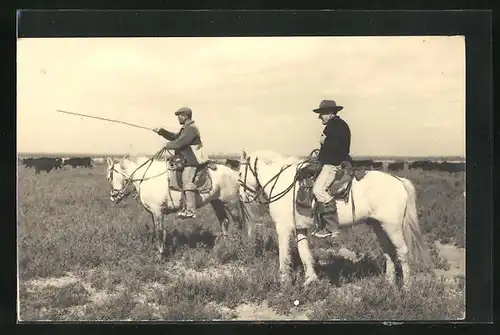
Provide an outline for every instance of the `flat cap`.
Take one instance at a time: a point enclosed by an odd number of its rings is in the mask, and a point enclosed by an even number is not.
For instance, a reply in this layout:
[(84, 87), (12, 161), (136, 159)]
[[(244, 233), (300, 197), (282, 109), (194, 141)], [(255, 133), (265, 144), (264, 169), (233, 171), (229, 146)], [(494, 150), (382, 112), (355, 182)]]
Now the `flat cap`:
[(175, 114), (176, 115), (186, 115), (190, 117), (192, 116), (192, 110), (190, 108), (186, 107), (182, 107), (176, 111)]

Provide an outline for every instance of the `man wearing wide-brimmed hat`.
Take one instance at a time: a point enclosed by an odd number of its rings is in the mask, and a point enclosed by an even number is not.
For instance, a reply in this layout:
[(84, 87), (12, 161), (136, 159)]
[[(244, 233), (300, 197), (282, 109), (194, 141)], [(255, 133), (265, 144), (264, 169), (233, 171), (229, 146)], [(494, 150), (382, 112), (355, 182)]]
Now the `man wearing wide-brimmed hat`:
[(318, 116), (326, 127), (321, 135), (320, 141), (321, 147), (317, 159), (322, 166), (321, 171), (315, 181), (313, 188), (313, 193), (316, 199), (318, 207), (320, 220), (318, 229), (312, 234), (318, 237), (338, 236), (338, 218), (336, 205), (335, 201), (328, 191), (328, 189), (334, 180), (342, 162), (349, 159), (350, 145), (351, 135), (349, 125), (336, 114), (343, 109), (343, 106), (338, 106), (334, 100), (322, 100), (318, 108), (313, 110)]
[(176, 155), (181, 155), (184, 159), (184, 167), (182, 173), (182, 177), (183, 191), (185, 195), (185, 209), (177, 214), (182, 218), (195, 218), (196, 202), (196, 197), (197, 187), (194, 180), (198, 166), (207, 162), (207, 158), (205, 157), (199, 129), (192, 118), (192, 110), (187, 107), (183, 107), (174, 112), (178, 118), (179, 122), (182, 126), (178, 133), (170, 132), (162, 128), (158, 128), (152, 129), (161, 136), (170, 141), (166, 145), (166, 149), (174, 150)]

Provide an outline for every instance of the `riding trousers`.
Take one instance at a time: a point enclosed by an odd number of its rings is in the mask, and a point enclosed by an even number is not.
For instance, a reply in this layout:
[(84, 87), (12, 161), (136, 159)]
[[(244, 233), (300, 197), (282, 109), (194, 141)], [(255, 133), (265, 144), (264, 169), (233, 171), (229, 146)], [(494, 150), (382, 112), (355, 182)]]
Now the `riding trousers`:
[(313, 188), (313, 193), (316, 198), (318, 202), (326, 203), (330, 202), (333, 198), (328, 192), (328, 188), (332, 185), (337, 173), (341, 168), (338, 166), (325, 164), (322, 168), (320, 173), (316, 179)]
[(196, 185), (194, 182), (194, 180), (196, 173), (197, 168), (192, 166), (185, 166), (182, 173), (182, 180), (183, 190), (186, 191), (196, 191), (197, 189)]

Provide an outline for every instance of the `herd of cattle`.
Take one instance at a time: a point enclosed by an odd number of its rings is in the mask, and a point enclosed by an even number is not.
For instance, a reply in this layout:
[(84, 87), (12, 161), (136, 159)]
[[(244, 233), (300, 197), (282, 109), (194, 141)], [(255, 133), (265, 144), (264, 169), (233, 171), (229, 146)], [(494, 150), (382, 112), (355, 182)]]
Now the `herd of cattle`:
[[(353, 160), (352, 165), (354, 168), (370, 170), (383, 170), (395, 172), (410, 169), (421, 169), (425, 171), (439, 171), (456, 173), (465, 171), (465, 162), (435, 162), (427, 160), (410, 162), (399, 161), (397, 162), (386, 162), (367, 160)], [(226, 159), (224, 164), (234, 169), (239, 169), (239, 161), (235, 159)]]
[[(465, 162), (435, 162), (427, 160), (410, 162), (398, 161), (400, 162), (384, 162), (368, 160), (352, 160), (353, 167), (363, 169), (372, 170), (400, 171), (410, 169), (421, 169), (425, 171), (441, 171), (454, 173), (465, 171)], [(80, 167), (87, 167), (92, 168), (94, 163), (100, 164), (104, 162), (104, 158), (79, 157), (65, 158), (55, 157), (41, 157), (37, 158), (25, 158), (20, 161), (28, 168), (34, 167), (37, 174), (41, 171), (49, 172), (53, 169), (61, 169), (65, 166)], [(239, 161), (234, 159), (226, 159), (219, 161), (234, 169), (239, 169)]]
[(436, 162), (428, 160), (417, 161), (409, 162), (400, 161), (396, 162), (379, 162), (368, 160), (353, 160), (353, 166), (358, 168), (369, 169), (374, 169), (392, 171), (397, 171), (417, 169), (421, 169), (425, 171), (432, 171), (455, 172), (465, 172), (465, 162)]
[(55, 158), (51, 157), (41, 157), (37, 158), (25, 158), (20, 161), (25, 167), (30, 168), (35, 168), (35, 172), (37, 175), (41, 171), (46, 171), (47, 173), (54, 169), (54, 170), (63, 168), (63, 166), (69, 165), (73, 167), (93, 167), (92, 162), (92, 158), (88, 157), (76, 158), (78, 157), (64, 159), (59, 157)]

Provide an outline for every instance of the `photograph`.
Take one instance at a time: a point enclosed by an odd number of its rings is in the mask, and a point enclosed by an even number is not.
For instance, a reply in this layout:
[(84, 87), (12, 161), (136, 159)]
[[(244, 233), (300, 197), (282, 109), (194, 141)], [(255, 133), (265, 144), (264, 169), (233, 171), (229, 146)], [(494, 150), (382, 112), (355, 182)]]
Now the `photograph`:
[(97, 37), (18, 37), (16, 66), (17, 200), (17, 321), (212, 321), (460, 321), (466, 318), (466, 56), (464, 35), (386, 36)]

